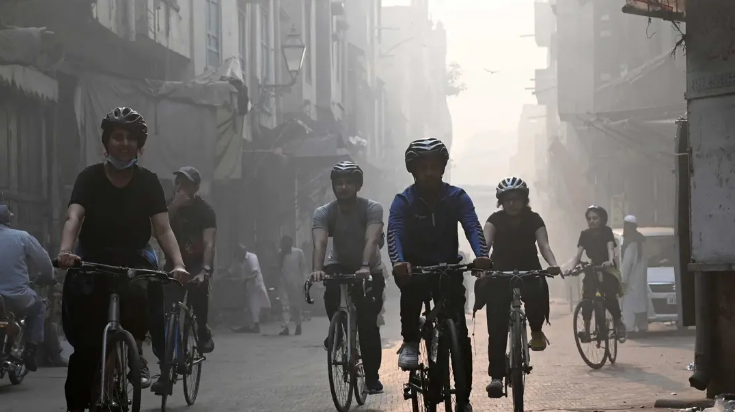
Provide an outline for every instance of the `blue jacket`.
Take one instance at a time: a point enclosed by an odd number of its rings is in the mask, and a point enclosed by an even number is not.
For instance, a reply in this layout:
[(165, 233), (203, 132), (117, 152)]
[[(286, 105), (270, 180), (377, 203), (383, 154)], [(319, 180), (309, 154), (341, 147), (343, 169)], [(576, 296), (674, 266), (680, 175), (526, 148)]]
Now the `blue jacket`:
[(460, 262), (462, 258), (459, 253), (457, 224), (461, 224), (476, 257), (488, 257), (488, 251), (480, 224), (472, 201), (463, 189), (444, 183), (439, 201), (432, 207), (419, 196), (415, 185), (409, 186), (403, 193), (397, 194), (390, 208), (387, 234), (389, 255), (392, 263), (409, 262), (415, 265), (434, 265), (443, 263), (452, 264)]

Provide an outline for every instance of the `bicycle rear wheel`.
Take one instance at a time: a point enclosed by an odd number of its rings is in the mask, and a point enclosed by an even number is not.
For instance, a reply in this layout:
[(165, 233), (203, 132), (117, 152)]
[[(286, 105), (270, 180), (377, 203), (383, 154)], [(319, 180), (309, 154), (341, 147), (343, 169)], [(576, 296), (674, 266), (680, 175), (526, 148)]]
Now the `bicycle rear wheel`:
[(184, 359), (186, 372), (183, 376), (183, 380), (184, 394), (186, 402), (190, 406), (194, 404), (197, 398), (201, 378), (202, 364), (204, 357), (200, 349), (199, 336), (196, 332), (196, 318), (188, 313), (185, 317), (183, 329), (183, 337)]
[(365, 372), (361, 350), (360, 345), (359, 334), (357, 331), (354, 337), (355, 341), (353, 357), (354, 357), (353, 378), (353, 388), (355, 399), (358, 405), (362, 405), (365, 404), (368, 393), (365, 378)]
[(141, 383), (140, 358), (135, 340), (129, 332), (121, 330), (110, 333), (107, 337), (107, 353), (105, 367), (105, 387), (101, 393), (101, 364), (98, 368), (93, 383), (89, 411), (94, 412), (140, 412), (141, 398)]
[[(573, 327), (573, 331), (577, 348), (579, 353), (586, 364), (593, 369), (599, 369), (604, 366), (607, 359), (608, 351), (608, 336), (601, 333), (601, 327), (605, 320), (601, 321), (600, 313), (603, 313), (603, 319), (605, 319), (605, 309), (599, 300), (582, 299), (578, 304), (574, 312)], [(591, 321), (586, 334), (582, 312), (585, 305), (593, 305)]]
[(161, 396), (161, 412), (165, 412), (168, 396), (172, 394), (175, 376), (175, 369), (173, 365), (176, 356), (175, 356), (177, 337), (178, 316), (173, 313), (168, 313), (166, 317), (165, 346), (165, 353), (160, 368), (160, 375), (166, 387), (165, 390)]
[[(410, 372), (409, 384), (411, 385), (410, 391), (412, 402), (412, 408), (413, 412), (436, 412), (436, 403), (430, 399), (430, 364), (428, 355), (431, 350), (431, 339), (427, 339), (423, 337), (420, 343), (418, 352), (420, 368)], [(424, 333), (431, 337), (432, 330), (428, 329), (421, 333)]]
[(339, 412), (348, 412), (352, 400), (353, 382), (353, 366), (351, 361), (348, 357), (348, 348), (349, 346), (347, 330), (347, 317), (345, 312), (340, 311), (335, 313), (331, 321), (329, 331), (327, 356), (328, 370), (328, 376), (333, 403)]
[(443, 392), (446, 412), (451, 412), (456, 411), (463, 412), (465, 408), (467, 393), (467, 388), (463, 355), (459, 341), (456, 325), (452, 319), (446, 319), (445, 324), (444, 332), (440, 337), (440, 347), (438, 355), (438, 363), (440, 363), (444, 377)]
[(513, 317), (512, 323), (510, 352), (511, 360), (510, 377), (512, 389), (514, 412), (523, 412), (524, 408), (524, 396), (525, 362), (524, 355), (525, 349), (523, 343), (522, 335), (524, 326), (518, 313), (513, 312), (511, 316)]

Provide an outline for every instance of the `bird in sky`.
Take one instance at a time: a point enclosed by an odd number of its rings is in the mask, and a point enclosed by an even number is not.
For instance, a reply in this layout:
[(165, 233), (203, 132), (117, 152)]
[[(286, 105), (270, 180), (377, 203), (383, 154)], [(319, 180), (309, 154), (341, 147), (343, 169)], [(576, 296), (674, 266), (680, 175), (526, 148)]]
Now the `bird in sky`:
[(495, 71), (494, 71), (487, 69), (483, 69), (486, 71), (491, 74), (499, 73), (498, 72), (497, 70)]

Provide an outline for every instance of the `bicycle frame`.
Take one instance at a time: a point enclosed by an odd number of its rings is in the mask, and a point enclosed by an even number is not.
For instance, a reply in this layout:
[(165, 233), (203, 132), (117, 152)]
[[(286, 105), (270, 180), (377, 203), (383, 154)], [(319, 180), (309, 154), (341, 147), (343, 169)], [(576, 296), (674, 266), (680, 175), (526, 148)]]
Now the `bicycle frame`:
[[(526, 367), (523, 365), (515, 365), (513, 356), (509, 356), (509, 363), (510, 369), (519, 368), (523, 368), (523, 372), (527, 374), (531, 370), (528, 341), (526, 326), (526, 317), (522, 307), (521, 294), (521, 290), (517, 283), (513, 285), (512, 292), (513, 295), (510, 310), (508, 335), (509, 345), (509, 353), (512, 353), (515, 348), (515, 344), (516, 340), (514, 334), (520, 333), (523, 355), (522, 362), (526, 362)], [(521, 279), (513, 279), (518, 283)], [(518, 321), (518, 330), (517, 328)]]
[(102, 347), (101, 364), (100, 392), (103, 403), (107, 401), (107, 394), (104, 389), (106, 381), (106, 370), (107, 348), (107, 337), (109, 332), (117, 331), (121, 329), (120, 320), (120, 312), (119, 295), (116, 291), (112, 291), (110, 294), (108, 309), (108, 322), (103, 330), (102, 339), (103, 343)]

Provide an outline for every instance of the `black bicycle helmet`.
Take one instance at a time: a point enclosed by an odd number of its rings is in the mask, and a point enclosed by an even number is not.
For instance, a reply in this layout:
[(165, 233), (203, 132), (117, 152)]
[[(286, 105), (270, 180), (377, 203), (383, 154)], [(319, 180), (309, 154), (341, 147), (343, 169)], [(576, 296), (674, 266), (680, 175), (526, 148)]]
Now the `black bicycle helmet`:
[(591, 205), (586, 209), (585, 213), (586, 219), (589, 212), (592, 211), (596, 212), (599, 216), (601, 220), (602, 225), (606, 225), (608, 221), (608, 214), (606, 210), (602, 207), (597, 205)]
[(413, 141), (405, 151), (405, 164), (408, 172), (413, 173), (412, 163), (417, 159), (424, 156), (439, 156), (443, 161), (445, 166), (449, 160), (449, 152), (446, 146), (439, 140), (435, 138), (426, 138)]
[(339, 177), (348, 177), (353, 178), (357, 185), (359, 190), (363, 184), (363, 172), (361, 168), (352, 161), (341, 161), (334, 165), (332, 169), (330, 174), (330, 178), (333, 183)]
[(529, 196), (529, 189), (527, 183), (518, 177), (507, 177), (499, 182), (496, 189), (496, 197), (500, 200), (501, 196), (505, 193), (513, 191), (517, 191), (522, 192), (525, 196)]
[(101, 123), (101, 127), (103, 131), (102, 138), (103, 145), (106, 146), (110, 135), (115, 128), (122, 128), (137, 136), (139, 149), (145, 145), (148, 135), (147, 125), (144, 119), (139, 113), (132, 109), (127, 107), (117, 107), (108, 113)]

